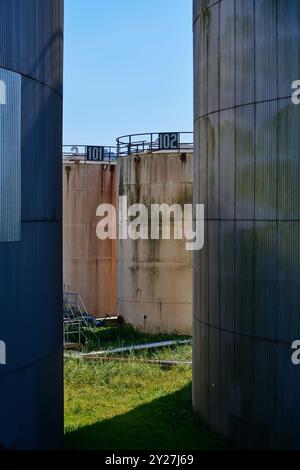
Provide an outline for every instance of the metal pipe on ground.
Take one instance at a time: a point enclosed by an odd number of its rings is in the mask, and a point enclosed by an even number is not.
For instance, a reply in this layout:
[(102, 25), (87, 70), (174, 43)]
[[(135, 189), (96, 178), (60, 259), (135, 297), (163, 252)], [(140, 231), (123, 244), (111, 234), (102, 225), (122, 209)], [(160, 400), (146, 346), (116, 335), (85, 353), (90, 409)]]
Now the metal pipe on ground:
[(105, 350), (100, 351), (96, 351), (84, 353), (77, 353), (73, 356), (80, 357), (88, 357), (99, 356), (118, 353), (129, 352), (140, 350), (154, 349), (156, 348), (173, 346), (174, 345), (191, 344), (192, 340), (188, 339), (189, 340), (179, 340), (181, 341), (176, 340), (166, 341), (153, 343), (149, 343), (124, 347)]

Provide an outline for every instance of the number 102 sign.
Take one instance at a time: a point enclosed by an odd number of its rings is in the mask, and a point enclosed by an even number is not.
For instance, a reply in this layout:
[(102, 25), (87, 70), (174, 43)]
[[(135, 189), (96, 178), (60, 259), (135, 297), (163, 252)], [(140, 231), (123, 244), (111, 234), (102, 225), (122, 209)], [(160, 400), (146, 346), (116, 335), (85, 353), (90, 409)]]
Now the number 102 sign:
[(160, 133), (158, 139), (159, 146), (159, 150), (178, 150), (180, 141), (179, 133)]

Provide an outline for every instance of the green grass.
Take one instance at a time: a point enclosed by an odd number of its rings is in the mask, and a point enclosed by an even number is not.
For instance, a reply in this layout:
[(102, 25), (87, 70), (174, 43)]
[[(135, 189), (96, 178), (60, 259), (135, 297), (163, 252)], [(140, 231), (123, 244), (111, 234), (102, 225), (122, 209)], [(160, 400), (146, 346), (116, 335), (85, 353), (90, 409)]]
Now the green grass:
[[(128, 362), (85, 361), (76, 359), (65, 359), (65, 446), (69, 449), (140, 450), (175, 450), (220, 449), (229, 448), (230, 444), (220, 436), (210, 431), (192, 410), (191, 395), (191, 367), (179, 366), (168, 368), (137, 362), (134, 354), (128, 358)], [(176, 358), (181, 358), (190, 355), (191, 345), (175, 347)], [(167, 358), (174, 352), (169, 347), (166, 351), (156, 350), (156, 358)]]

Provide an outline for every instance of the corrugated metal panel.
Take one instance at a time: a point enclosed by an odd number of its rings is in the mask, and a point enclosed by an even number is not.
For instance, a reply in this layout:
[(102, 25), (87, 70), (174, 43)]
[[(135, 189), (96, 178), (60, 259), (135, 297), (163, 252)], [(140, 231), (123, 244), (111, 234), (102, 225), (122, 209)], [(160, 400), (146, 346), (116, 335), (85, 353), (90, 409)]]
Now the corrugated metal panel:
[[(62, 101), (60, 96), (49, 88), (31, 79), (23, 78), (22, 83), (22, 199), (22, 220), (61, 220), (62, 214), (62, 199), (61, 180), (57, 176), (61, 171), (61, 150), (60, 143), (62, 139)], [(35, 183), (31, 184), (34, 179)]]
[(217, 430), (226, 435), (232, 435), (232, 430), (231, 417), (234, 413), (234, 347), (234, 335), (231, 333), (220, 329), (220, 385), (221, 393), (220, 416), (220, 421)]
[(209, 20), (206, 15), (200, 19), (202, 20), (196, 23), (195, 28), (197, 32), (194, 39), (194, 46), (199, 52), (199, 57), (195, 65), (195, 75), (194, 77), (195, 81), (198, 85), (195, 89), (195, 102), (200, 104), (194, 109), (197, 109), (197, 117), (203, 116), (207, 114), (208, 110), (208, 68), (207, 64), (208, 56), (208, 28), (207, 24)]
[(211, 326), (220, 327), (220, 225), (218, 221), (209, 221), (207, 228), (207, 237), (208, 261), (207, 272), (202, 274), (209, 277), (208, 306), (209, 315), (208, 319)]
[(235, 234), (236, 243), (235, 250), (235, 331), (249, 335), (254, 335), (254, 317), (253, 313), (254, 309), (254, 252), (255, 234), (254, 221), (236, 221)]
[[(231, 81), (235, 78), (232, 76), (235, 66), (235, 42), (234, 44), (235, 36), (234, 14), (235, 4), (235, 0), (227, 0), (220, 3), (220, 108), (222, 109), (234, 106), (235, 102), (234, 84)], [(211, 8), (211, 15), (213, 12)]]
[[(227, 330), (234, 331), (235, 322), (234, 313), (234, 297), (235, 293), (234, 289), (235, 269), (234, 257), (235, 249), (234, 240), (235, 242), (235, 225), (233, 221), (221, 221), (220, 224), (220, 323), (221, 327)], [(210, 278), (207, 282), (210, 284)]]
[(256, 105), (256, 130), (255, 153), (255, 217), (259, 220), (273, 220), (276, 218), (277, 196), (277, 101), (274, 102), (260, 103)]
[(273, 442), (276, 426), (276, 421), (278, 414), (278, 409), (281, 405), (276, 396), (276, 387), (277, 381), (276, 374), (277, 346), (275, 342), (255, 339), (253, 355), (254, 355), (254, 387), (252, 401), (253, 399), (253, 422), (257, 430), (257, 438), (255, 441), (255, 431), (253, 434), (254, 445), (251, 447), (264, 448), (274, 448)]
[[(200, 128), (203, 133), (204, 131), (203, 126), (202, 122), (203, 122), (202, 118), (201, 120), (197, 120), (195, 123), (196, 137), (194, 140), (194, 152), (197, 152), (197, 154), (200, 154), (200, 152), (205, 151), (206, 147), (206, 141), (205, 144), (205, 149), (203, 146), (202, 134), (200, 134)], [(200, 183), (200, 179), (199, 178), (195, 185), (194, 183), (193, 186), (193, 200), (194, 204), (200, 204), (201, 198), (202, 198), (202, 194), (200, 192), (201, 187)], [(197, 159), (193, 159), (193, 172), (199, 174), (200, 176), (200, 160), (199, 158)], [(120, 167), (120, 173), (124, 170)], [(119, 185), (118, 181), (116, 185)], [(207, 190), (206, 193), (207, 195)]]
[[(219, 109), (220, 80), (220, 4), (218, 3), (212, 7), (211, 10), (207, 16), (206, 22), (207, 34), (206, 38), (207, 42), (207, 77), (208, 83), (207, 87), (208, 99), (208, 112), (211, 113)], [(204, 26), (204, 19), (203, 24)]]
[[(202, 103), (202, 101), (200, 98), (200, 93), (203, 93), (202, 88), (201, 86), (200, 88), (200, 77), (202, 72), (201, 64), (201, 60), (196, 60), (198, 61), (194, 61), (194, 66), (193, 75), (194, 83), (198, 83), (199, 85), (194, 87), (194, 93), (193, 97), (194, 105), (195, 113), (196, 111), (196, 103)], [(199, 50), (201, 42), (200, 31), (200, 22), (197, 22), (194, 27), (196, 32), (196, 34), (194, 34), (193, 41), (193, 46), (194, 50)], [(202, 110), (202, 104), (201, 105), (197, 107), (197, 116), (198, 118)]]
[(275, 78), (277, 75), (277, 39), (276, 35), (277, 27), (277, 0), (255, 0), (255, 69), (256, 101), (268, 100), (277, 97), (277, 81)]
[(199, 283), (197, 288), (200, 289), (199, 296), (200, 294), (200, 306), (199, 310), (195, 313), (196, 317), (200, 319), (203, 323), (208, 323), (209, 319), (209, 280), (207, 275), (208, 271), (208, 251), (209, 247), (208, 242), (208, 222), (205, 222), (204, 228), (205, 230), (205, 241), (203, 250), (200, 251), (199, 256), (199, 272), (200, 276)]
[(300, 338), (300, 317), (299, 313), (300, 309), (300, 245), (300, 223), (288, 222), (278, 222), (278, 242), (277, 246), (278, 266), (278, 287), (277, 300), (278, 298), (277, 313), (278, 317), (277, 324), (277, 336), (279, 341), (284, 341), (289, 342), (293, 338)]
[(235, 188), (236, 192), (235, 207), (235, 215), (238, 220), (253, 220), (254, 216), (255, 204), (254, 205), (255, 195), (255, 133), (254, 128), (255, 110), (253, 105), (245, 106), (236, 109), (236, 143), (235, 141), (237, 159), (235, 168), (236, 176), (236, 184)]
[(24, 74), (52, 87), (61, 93), (62, 92), (63, 42), (63, 0), (1, 0), (0, 5), (1, 10), (0, 29), (0, 63), (2, 67)]
[(199, 179), (195, 187), (196, 192), (198, 187), (199, 200), (197, 199), (198, 203), (204, 204), (207, 209), (208, 207), (208, 149), (207, 134), (208, 122), (207, 118), (202, 118), (197, 122), (198, 130), (198, 150), (201, 157), (199, 160)]
[(300, 44), (300, 33), (299, 29), (300, 17), (300, 5), (299, 0), (289, 0), (287, 9), (287, 0), (277, 0), (277, 15), (280, 20), (277, 25), (278, 31), (278, 97), (286, 97), (291, 95), (291, 85), (294, 80), (298, 80), (300, 76), (300, 63), (298, 59)]
[(236, 99), (235, 104), (238, 105), (254, 102), (255, 83), (254, 70), (254, 59), (255, 61), (254, 48), (255, 43), (254, 38), (255, 25), (254, 22), (254, 0), (236, 0), (235, 5), (235, 35), (236, 61), (235, 65), (236, 69), (236, 84), (235, 88), (236, 92)]
[(276, 338), (277, 298), (277, 250), (276, 227), (276, 222), (256, 222), (255, 239), (255, 304), (254, 308), (255, 322), (255, 335), (260, 337), (272, 339)]
[(201, 394), (199, 397), (199, 405), (203, 418), (208, 421), (209, 419), (209, 330), (208, 326), (197, 322), (199, 330), (199, 343), (200, 347), (198, 351), (199, 356), (201, 359), (201, 365), (199, 373), (199, 377), (201, 389)]
[(231, 109), (220, 112), (220, 135), (219, 139), (220, 143), (220, 219), (234, 219), (235, 211), (235, 131), (235, 109)]
[(299, 448), (300, 434), (300, 424), (299, 420), (300, 412), (300, 402), (299, 398), (300, 382), (300, 375), (298, 369), (290, 362), (291, 353), (290, 344), (277, 343), (276, 378), (276, 427), (273, 439), (273, 447), (282, 448), (293, 450)]
[(207, 217), (211, 219), (218, 219), (220, 216), (220, 187), (219, 183), (220, 177), (220, 165), (219, 142), (219, 113), (211, 114), (206, 120), (206, 127), (207, 135), (206, 133), (207, 151), (207, 181), (206, 181), (208, 193), (207, 206), (206, 205)]
[[(193, 356), (192, 360), (193, 380), (198, 384), (200, 384), (200, 375), (202, 359), (199, 354), (199, 348), (195, 346), (200, 344), (200, 323), (197, 318), (193, 317), (193, 343), (194, 347), (192, 349), (192, 354)], [(200, 405), (200, 395), (195, 387), (193, 387), (192, 394), (193, 406), (198, 412), (202, 412)], [(195, 270), (193, 274), (196, 281), (198, 277), (195, 277)]]
[[(9, 374), (1, 377), (1, 396), (6, 398), (0, 409), (0, 416), (1, 424), (5, 425), (5, 433), (1, 431), (1, 439), (5, 436), (5, 442), (12, 443), (16, 449), (38, 449), (55, 448), (58, 446), (57, 433), (57, 424), (56, 415), (63, 415), (62, 401), (60, 397), (63, 393), (62, 380), (62, 369), (61, 352), (57, 351), (28, 368), (19, 370), (13, 374)], [(11, 421), (13, 416), (17, 417), (17, 423)], [(49, 420), (49, 413), (53, 412)], [(59, 395), (56, 390), (60, 391)]]
[(21, 232), (21, 77), (17, 74), (0, 68), (0, 82), (2, 86), (2, 97), (0, 105), (0, 211), (0, 242), (14, 242), (20, 240)]
[(299, 155), (300, 141), (299, 125), (300, 119), (300, 107), (292, 104), (290, 99), (278, 101), (277, 129), (278, 127), (278, 186), (277, 217), (282, 220), (299, 220), (300, 216), (300, 187), (299, 183), (300, 163)]
[(208, 366), (208, 405), (209, 421), (214, 428), (218, 429), (219, 424), (220, 420), (220, 410), (222, 406), (223, 400), (220, 377), (221, 372), (220, 367), (221, 367), (220, 360), (220, 330), (215, 328), (209, 328), (209, 343)]
[[(59, 262), (60, 254), (61, 227), (60, 223), (28, 223), (22, 225), (22, 239), (21, 243), (6, 244), (0, 243), (1, 275), (1, 282), (0, 303), (6, 313), (1, 322), (1, 337), (6, 340), (9, 351), (9, 359), (6, 366), (0, 370), (0, 381), (2, 372), (7, 373), (26, 365), (32, 363), (59, 348), (61, 340), (61, 331), (58, 327), (61, 321), (60, 300), (57, 294), (61, 291), (60, 279), (60, 267)], [(54, 245), (58, 252), (54, 258), (53, 254)]]
[(231, 417), (231, 422), (232, 430), (238, 443), (242, 446), (252, 447), (255, 439), (260, 440), (259, 436), (262, 432), (259, 426), (253, 425), (254, 421), (253, 419), (254, 407), (253, 399), (255, 387), (254, 375), (255, 371), (254, 356), (254, 339), (251, 337), (236, 335), (234, 343), (234, 354), (235, 358), (234, 371), (234, 411)]

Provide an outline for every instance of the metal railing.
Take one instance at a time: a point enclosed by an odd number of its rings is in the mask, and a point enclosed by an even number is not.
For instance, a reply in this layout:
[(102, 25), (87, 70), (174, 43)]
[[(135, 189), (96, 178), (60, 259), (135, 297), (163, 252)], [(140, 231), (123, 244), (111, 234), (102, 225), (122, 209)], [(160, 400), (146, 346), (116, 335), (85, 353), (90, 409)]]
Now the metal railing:
[(91, 148), (99, 149), (103, 149), (102, 159), (95, 160), (95, 161), (110, 162), (114, 162), (117, 157), (117, 146), (94, 146), (96, 147), (85, 145), (63, 145), (63, 160), (70, 161), (79, 162), (81, 161), (86, 162), (91, 161), (88, 157), (88, 149)]
[(73, 320), (79, 320), (88, 325), (86, 319), (89, 315), (86, 307), (79, 294), (75, 293), (64, 292), (63, 297), (64, 315), (65, 319), (70, 321)]
[(179, 153), (184, 152), (193, 151), (194, 132), (157, 132), (155, 133), (142, 133), (122, 136), (116, 139), (117, 141), (117, 156), (120, 157), (140, 153), (150, 153), (160, 151), (175, 151)]
[(91, 321), (92, 318), (89, 314), (85, 305), (80, 295), (77, 293), (64, 292), (63, 296), (64, 340), (65, 347), (69, 342), (76, 343), (79, 345), (86, 341), (86, 336), (83, 328), (88, 329), (93, 335), (98, 342), (97, 337), (93, 331), (93, 321), (91, 325)]

